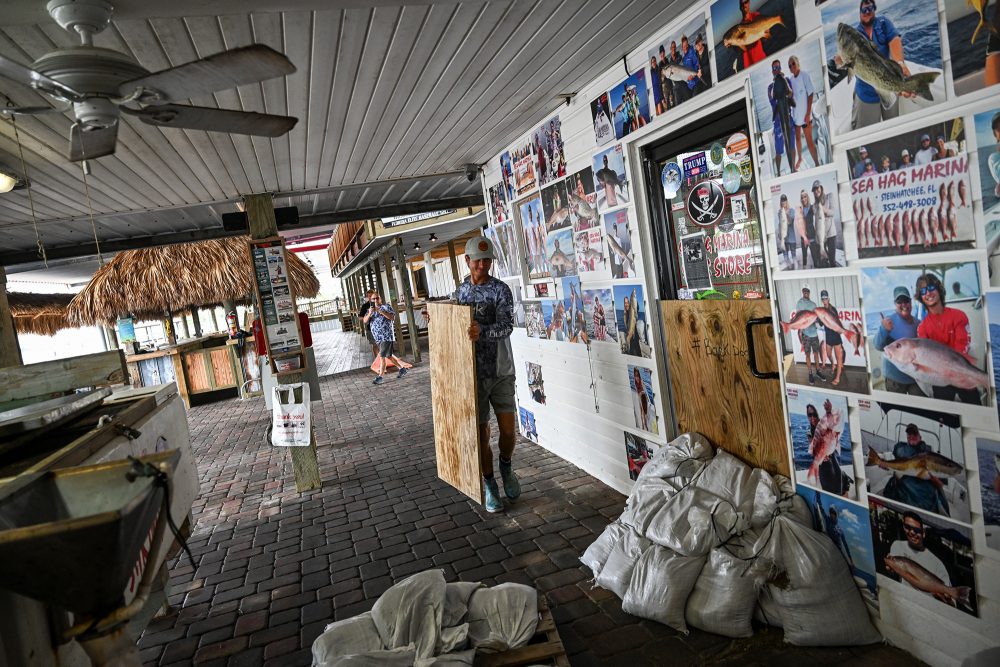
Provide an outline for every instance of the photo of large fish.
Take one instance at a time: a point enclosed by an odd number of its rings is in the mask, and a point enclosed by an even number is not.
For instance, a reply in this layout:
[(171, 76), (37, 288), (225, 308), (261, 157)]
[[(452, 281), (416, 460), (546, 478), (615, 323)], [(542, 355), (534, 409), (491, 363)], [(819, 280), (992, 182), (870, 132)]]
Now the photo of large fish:
[(929, 101), (935, 101), (929, 86), (940, 76), (940, 72), (922, 72), (907, 77), (898, 63), (881, 55), (866, 36), (847, 24), (839, 23), (837, 30), (837, 46), (843, 67), (847, 69), (849, 76), (854, 75), (874, 87), (880, 96), (883, 107), (888, 109), (895, 103), (899, 93), (911, 93)]
[(928, 473), (938, 476), (945, 476), (954, 477), (960, 475), (964, 476), (964, 467), (958, 463), (936, 452), (923, 452), (906, 459), (886, 459), (880, 456), (874, 449), (870, 449), (868, 454), (867, 465), (872, 466), (877, 466), (888, 469), (898, 474), (921, 478), (925, 478)]
[(800, 330), (805, 329), (814, 324), (818, 320), (821, 325), (843, 335), (855, 348), (859, 348), (860, 336), (857, 330), (845, 327), (837, 315), (825, 308), (820, 306), (812, 310), (804, 310), (797, 312), (790, 322), (781, 322), (782, 332), (787, 333), (792, 330)]
[(819, 419), (810, 444), (810, 453), (813, 459), (807, 474), (807, 480), (815, 480), (815, 484), (819, 484), (819, 466), (832, 455), (838, 452), (840, 448), (840, 434), (843, 427), (842, 416), (840, 410), (831, 410)]
[(948, 598), (956, 605), (961, 605), (967, 608), (972, 608), (969, 599), (971, 588), (967, 586), (948, 586), (938, 577), (911, 559), (900, 556), (885, 556), (885, 565), (913, 587), (936, 596), (940, 595)]
[(927, 396), (933, 396), (932, 386), (952, 386), (964, 389), (987, 388), (990, 384), (990, 379), (985, 372), (978, 369), (963, 355), (947, 346), (932, 340), (921, 338), (907, 338), (895, 341), (884, 348), (882, 354), (901, 371), (913, 378)]
[(747, 23), (739, 23), (726, 31), (723, 37), (723, 46), (728, 47), (736, 47), (743, 51), (749, 46), (763, 39), (771, 39), (771, 29), (777, 26), (785, 26), (781, 16), (760, 16)]

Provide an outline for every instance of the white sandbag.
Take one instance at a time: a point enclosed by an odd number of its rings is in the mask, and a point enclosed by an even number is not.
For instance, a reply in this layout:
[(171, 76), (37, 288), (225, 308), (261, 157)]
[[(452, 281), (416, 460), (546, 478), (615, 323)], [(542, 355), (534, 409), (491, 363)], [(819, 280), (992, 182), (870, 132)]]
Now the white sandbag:
[(340, 656), (323, 663), (313, 663), (313, 667), (415, 667), (419, 662), (415, 656), (415, 652), (412, 647), (404, 647), (396, 649), (371, 651), (364, 653)]
[(758, 529), (766, 525), (775, 514), (781, 494), (780, 490), (775, 480), (767, 471), (757, 468), (753, 468), (750, 476), (749, 485), (753, 492), (752, 508), (750, 514), (750, 523), (753, 528)]
[(623, 526), (623, 535), (614, 545), (604, 565), (596, 577), (596, 584), (613, 592), (621, 599), (627, 592), (635, 565), (645, 550), (650, 546), (651, 542), (627, 527)]
[(629, 497), (626, 507), (618, 521), (630, 527), (640, 534), (645, 534), (649, 523), (652, 519), (678, 490), (673, 480), (654, 478), (648, 478), (636, 482)]
[(622, 525), (618, 520), (607, 526), (600, 536), (587, 548), (580, 559), (582, 563), (592, 570), (595, 578), (598, 577), (613, 549), (623, 538), (629, 527)]
[(686, 634), (688, 630), (685, 621), (685, 605), (705, 561), (704, 557), (683, 557), (659, 545), (651, 545), (643, 554), (635, 566), (628, 589), (623, 599), (622, 608), (625, 612), (639, 617), (658, 621)]
[(693, 479), (692, 484), (700, 488), (708, 491), (731, 503), (737, 511), (749, 517), (752, 514), (756, 488), (752, 480), (752, 468), (737, 458), (725, 451), (720, 449), (699, 474)]
[(426, 664), (431, 667), (456, 667), (473, 666), (476, 652), (475, 648), (448, 653), (438, 656)]
[(468, 609), (469, 600), (475, 591), (485, 586), (480, 582), (455, 582), (446, 584), (445, 600), (442, 618), (442, 627), (447, 628), (460, 625), (464, 622)]
[(686, 605), (685, 616), (688, 624), (701, 630), (729, 637), (750, 637), (753, 633), (751, 623), (756, 603), (756, 581), (747, 561), (733, 555), (723, 546), (712, 550), (699, 575)]
[(537, 592), (533, 587), (512, 583), (504, 583), (493, 587), (478, 590), (473, 594), (469, 603), (468, 620), (469, 624), (468, 637), (470, 646), (484, 652), (500, 652), (526, 645), (536, 632), (538, 621), (538, 605)]
[(774, 518), (773, 533), (760, 558), (771, 561), (779, 575), (771, 578), (769, 590), (778, 606), (786, 642), (802, 646), (838, 646), (871, 644), (882, 640), (870, 620), (866, 606), (854, 582), (847, 564), (839, 550), (827, 536), (784, 515)]
[(337, 659), (345, 656), (381, 650), (384, 648), (376, 626), (373, 621), (371, 611), (359, 615), (329, 624), (321, 635), (314, 640), (312, 646), (313, 666), (333, 665)]
[(757, 602), (754, 611), (754, 619), (763, 624), (775, 627), (782, 627), (780, 610), (772, 594), (770, 585), (765, 585), (758, 590), (757, 597)]
[(778, 512), (806, 526), (812, 526), (812, 516), (808, 506), (803, 498), (795, 492), (794, 486), (789, 478), (781, 475), (774, 475), (774, 480), (779, 492)]
[(685, 433), (655, 452), (654, 456), (644, 465), (636, 481), (654, 478), (672, 480), (676, 489), (680, 489), (697, 474), (714, 455), (714, 450), (705, 438), (699, 434)]
[(446, 588), (442, 570), (436, 569), (417, 573), (386, 590), (375, 603), (372, 610), (372, 618), (385, 647), (391, 649), (412, 645), (417, 659), (433, 658), (439, 642)]
[(646, 537), (653, 542), (684, 556), (707, 556), (712, 548), (748, 528), (749, 523), (744, 515), (736, 510), (731, 502), (707, 490), (692, 484), (670, 498), (648, 523)]
[(455, 626), (442, 628), (439, 639), (438, 644), (435, 648), (435, 655), (447, 654), (462, 649), (466, 648), (468, 639), (469, 623), (463, 623)]

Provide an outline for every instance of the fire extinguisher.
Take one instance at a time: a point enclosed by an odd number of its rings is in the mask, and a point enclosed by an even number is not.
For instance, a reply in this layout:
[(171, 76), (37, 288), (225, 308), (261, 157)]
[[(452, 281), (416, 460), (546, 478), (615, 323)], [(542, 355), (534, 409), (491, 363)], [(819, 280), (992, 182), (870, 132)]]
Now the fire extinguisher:
[(240, 330), (237, 313), (233, 311), (226, 315), (227, 324), (229, 331), (230, 338), (236, 338)]

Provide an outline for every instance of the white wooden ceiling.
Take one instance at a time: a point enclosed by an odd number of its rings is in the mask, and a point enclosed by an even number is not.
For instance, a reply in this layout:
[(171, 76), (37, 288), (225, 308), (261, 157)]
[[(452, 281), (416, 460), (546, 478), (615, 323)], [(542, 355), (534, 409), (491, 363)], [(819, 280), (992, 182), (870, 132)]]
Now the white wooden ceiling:
[[(298, 70), (291, 76), (191, 100), (192, 104), (298, 116), (298, 125), (287, 135), (273, 139), (152, 127), (127, 117), (122, 120), (117, 154), (92, 161), (89, 189), (98, 237), (108, 250), (221, 235), (220, 215), (232, 211), (242, 193), (276, 192), (276, 205), (298, 205), (305, 226), (373, 216), (379, 207), (398, 212), (455, 206), (481, 199), (480, 184), (466, 181), (462, 164), (485, 162), (529, 127), (560, 107), (560, 93), (573, 93), (671, 19), (676, 3), (653, 0), (515, 0), (488, 2), (356, 0), (344, 2), (243, 0), (150, 2), (120, 0), (114, 24), (95, 39), (97, 45), (128, 53), (153, 72), (254, 41), (286, 53)], [(81, 167), (65, 160), (71, 118), (61, 115), (19, 117), (16, 122), (31, 183), (38, 234), (53, 258), (93, 252), (93, 234)], [(43, 0), (5, 0), (0, 17), (0, 54), (26, 64), (53, 49), (74, 44), (73, 38), (46, 17)], [(0, 195), (0, 264), (30, 261), (37, 247), (26, 189)], [(20, 174), (22, 170), (12, 122), (0, 121), (0, 166)], [(35, 91), (0, 78), (0, 92), (18, 106), (46, 104)], [(222, 14), (200, 17), (204, 6)]]

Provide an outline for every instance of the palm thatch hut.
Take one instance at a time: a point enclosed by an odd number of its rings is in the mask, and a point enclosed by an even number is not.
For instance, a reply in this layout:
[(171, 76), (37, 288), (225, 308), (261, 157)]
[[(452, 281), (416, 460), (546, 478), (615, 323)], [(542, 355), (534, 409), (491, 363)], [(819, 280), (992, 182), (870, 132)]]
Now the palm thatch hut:
[[(130, 313), (138, 319), (160, 319), (168, 312), (180, 312), (193, 308), (212, 306), (227, 300), (242, 300), (252, 293), (254, 272), (247, 245), (249, 236), (233, 237), (120, 252), (96, 272), (90, 282), (71, 302), (68, 309), (69, 320), (79, 324), (115, 324), (120, 314)], [(319, 281), (307, 264), (293, 253), (288, 253), (288, 274), (294, 293), (300, 297), (313, 297), (319, 292)]]
[(60, 330), (66, 328), (74, 328), (78, 325), (69, 321), (67, 317), (67, 308), (74, 295), (70, 294), (42, 294), (15, 292), (8, 292), (7, 296), (16, 331), (20, 334), (28, 333), (51, 336)]

